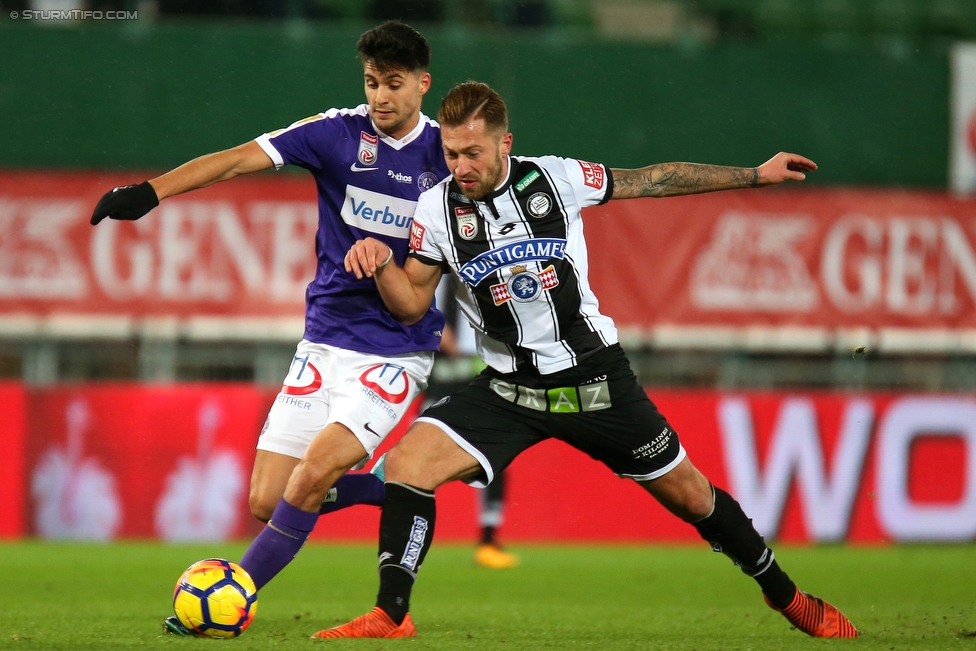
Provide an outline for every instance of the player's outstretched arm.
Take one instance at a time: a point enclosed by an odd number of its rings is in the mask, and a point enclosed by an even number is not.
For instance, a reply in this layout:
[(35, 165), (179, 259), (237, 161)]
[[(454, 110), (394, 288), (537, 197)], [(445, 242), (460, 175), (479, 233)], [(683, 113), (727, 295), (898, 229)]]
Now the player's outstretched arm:
[(273, 167), (274, 163), (255, 141), (237, 147), (199, 157), (165, 174), (140, 184), (115, 188), (104, 195), (95, 207), (90, 224), (95, 225), (107, 217), (112, 219), (135, 220), (143, 216), (159, 204), (165, 198), (203, 187), (244, 174), (250, 173)]
[(805, 179), (805, 172), (816, 170), (818, 166), (813, 161), (797, 154), (781, 152), (757, 168), (744, 168), (692, 163), (663, 163), (632, 170), (610, 169), (613, 179), (613, 199), (624, 199), (642, 197), (666, 197), (777, 184), (787, 180), (801, 181)]
[(366, 238), (355, 243), (346, 254), (344, 263), (347, 271), (355, 274), (358, 279), (367, 278), (374, 278), (383, 301), (395, 318), (408, 325), (418, 322), (426, 313), (433, 301), (436, 288), (443, 271), (439, 266), (426, 264), (410, 256), (401, 268), (393, 258), (392, 249), (382, 242), (373, 238)]

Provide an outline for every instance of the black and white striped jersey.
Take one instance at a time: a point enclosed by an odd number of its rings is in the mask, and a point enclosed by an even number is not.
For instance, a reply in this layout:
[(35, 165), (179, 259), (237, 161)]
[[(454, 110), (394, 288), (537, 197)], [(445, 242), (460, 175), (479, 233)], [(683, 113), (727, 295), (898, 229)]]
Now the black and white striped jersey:
[(589, 286), (587, 252), (580, 209), (605, 202), (612, 196), (612, 176), (604, 165), (550, 156), (536, 158), (510, 156), (508, 177), (498, 189), (476, 202), (465, 197), (451, 176), (421, 195), (412, 223), (409, 254), (428, 264), (445, 265), (461, 280), (458, 298), (462, 312), (475, 328), (479, 353), (487, 364), (503, 373), (536, 370), (547, 375), (576, 365), (580, 356), (616, 343), (618, 334), (612, 320), (599, 312), (597, 299)]

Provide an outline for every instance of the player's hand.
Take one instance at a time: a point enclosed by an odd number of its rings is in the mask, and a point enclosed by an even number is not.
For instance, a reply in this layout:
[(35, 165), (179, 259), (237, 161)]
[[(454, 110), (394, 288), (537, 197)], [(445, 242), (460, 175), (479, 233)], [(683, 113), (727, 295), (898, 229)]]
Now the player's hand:
[(366, 238), (355, 243), (346, 254), (344, 262), (346, 271), (354, 273), (358, 279), (373, 277), (377, 270), (385, 266), (392, 260), (392, 249), (384, 243), (373, 238)]
[(91, 225), (96, 225), (106, 217), (118, 220), (137, 220), (160, 204), (153, 186), (146, 181), (140, 184), (116, 187), (102, 196), (92, 214), (90, 221)]
[(816, 163), (808, 158), (793, 153), (780, 152), (758, 168), (760, 186), (780, 183), (786, 180), (803, 181), (806, 177), (806, 173), (817, 169)]

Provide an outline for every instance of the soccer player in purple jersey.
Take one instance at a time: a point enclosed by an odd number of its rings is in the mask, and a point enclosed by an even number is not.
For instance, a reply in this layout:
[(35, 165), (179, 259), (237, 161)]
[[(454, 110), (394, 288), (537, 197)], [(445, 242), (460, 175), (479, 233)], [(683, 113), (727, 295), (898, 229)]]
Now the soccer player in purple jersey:
[[(95, 208), (90, 222), (95, 225), (106, 218), (135, 221), (167, 198), (237, 176), (290, 164), (310, 170), (318, 188), (319, 222), (315, 245), (318, 269), (306, 292), (306, 327), (290, 369), (259, 438), (249, 494), (250, 509), (257, 518), (268, 523), (243, 556), (241, 564), (260, 589), (291, 561), (305, 542), (320, 514), (354, 503), (383, 503), (383, 482), (368, 474), (344, 474), (368, 459), (425, 387), (444, 324), (443, 315), (431, 308), (415, 324), (405, 325), (385, 309), (374, 282), (346, 273), (343, 256), (356, 241), (370, 236), (389, 246), (389, 260), (405, 263), (411, 221), (419, 194), (449, 175), (443, 156), (439, 126), (421, 113), (422, 100), (430, 86), (430, 47), (421, 34), (394, 20), (364, 33), (356, 46), (363, 65), (367, 103), (351, 109), (331, 109), (228, 150), (202, 156), (156, 178), (105, 193)], [(171, 633), (192, 634), (171, 617), (164, 626)]]

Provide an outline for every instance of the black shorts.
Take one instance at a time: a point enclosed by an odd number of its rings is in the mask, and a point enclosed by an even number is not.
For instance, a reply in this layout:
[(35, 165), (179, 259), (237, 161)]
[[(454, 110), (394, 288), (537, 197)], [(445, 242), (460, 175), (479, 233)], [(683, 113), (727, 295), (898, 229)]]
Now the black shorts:
[(489, 367), (462, 389), (430, 406), (419, 419), (439, 427), (480, 462), (483, 471), (469, 483), (476, 486), (487, 485), (524, 450), (548, 438), (562, 440), (608, 466), (618, 476), (646, 480), (661, 476), (676, 466), (686, 456), (677, 435), (640, 386), (622, 349), (614, 345), (589, 356), (577, 366), (548, 376), (521, 373), (501, 374)]

